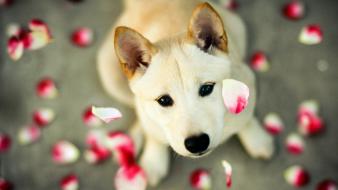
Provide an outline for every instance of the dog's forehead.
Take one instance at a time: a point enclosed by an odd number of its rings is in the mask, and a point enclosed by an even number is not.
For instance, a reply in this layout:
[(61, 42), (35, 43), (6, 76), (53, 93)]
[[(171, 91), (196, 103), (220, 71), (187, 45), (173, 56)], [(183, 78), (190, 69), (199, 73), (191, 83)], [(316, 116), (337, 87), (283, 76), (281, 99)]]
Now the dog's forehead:
[(228, 59), (211, 55), (202, 51), (196, 46), (189, 44), (178, 44), (169, 46), (171, 48), (164, 51), (160, 51), (152, 58), (152, 62), (143, 76), (132, 82), (133, 89), (136, 91), (137, 95), (143, 96), (145, 98), (155, 98), (160, 95), (181, 89), (187, 90), (192, 88), (197, 84), (210, 81), (222, 81), (225, 77), (229, 75), (230, 69), (230, 63)]

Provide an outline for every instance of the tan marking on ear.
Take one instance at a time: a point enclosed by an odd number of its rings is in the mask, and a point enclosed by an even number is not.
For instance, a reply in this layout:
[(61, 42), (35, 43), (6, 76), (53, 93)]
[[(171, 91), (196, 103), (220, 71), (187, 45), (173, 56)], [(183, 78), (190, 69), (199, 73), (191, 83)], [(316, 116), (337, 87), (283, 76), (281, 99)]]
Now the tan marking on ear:
[(129, 80), (134, 76), (137, 69), (142, 65), (147, 68), (150, 63), (151, 58), (155, 53), (156, 55), (157, 49), (151, 44), (152, 43), (136, 31), (130, 28), (124, 26), (120, 26), (115, 29), (114, 45), (116, 54), (117, 56), (123, 71)]
[[(210, 43), (205, 41), (201, 44), (202, 42), (201, 41), (203, 37), (208, 38), (205, 36), (200, 36), (203, 35), (207, 35), (204, 33), (209, 32), (209, 35), (213, 35), (212, 38), (213, 36), (212, 42), (215, 43), (216, 47), (222, 51), (227, 53), (228, 51), (228, 40), (227, 35), (224, 29), (224, 25), (222, 19), (215, 9), (208, 3), (204, 2), (206, 3), (202, 3), (195, 8), (192, 14), (188, 28), (187, 41), (188, 42), (195, 44), (200, 45), (205, 45), (205, 43)], [(204, 28), (201, 26), (196, 26), (201, 22), (200, 24), (209, 25), (208, 27), (213, 27), (211, 28)], [(207, 31), (208, 30), (213, 30), (211, 31)], [(210, 22), (205, 22), (208, 21)], [(202, 28), (197, 28), (200, 27)]]

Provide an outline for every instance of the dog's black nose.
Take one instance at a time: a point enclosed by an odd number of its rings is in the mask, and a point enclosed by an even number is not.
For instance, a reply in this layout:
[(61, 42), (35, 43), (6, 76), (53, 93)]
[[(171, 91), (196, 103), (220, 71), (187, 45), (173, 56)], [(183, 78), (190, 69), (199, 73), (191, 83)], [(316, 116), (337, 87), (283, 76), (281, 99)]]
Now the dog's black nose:
[(186, 139), (184, 143), (187, 150), (192, 153), (197, 154), (195, 153), (200, 153), (206, 150), (207, 150), (208, 147), (210, 142), (209, 137), (207, 134), (204, 133), (198, 136), (192, 136)]

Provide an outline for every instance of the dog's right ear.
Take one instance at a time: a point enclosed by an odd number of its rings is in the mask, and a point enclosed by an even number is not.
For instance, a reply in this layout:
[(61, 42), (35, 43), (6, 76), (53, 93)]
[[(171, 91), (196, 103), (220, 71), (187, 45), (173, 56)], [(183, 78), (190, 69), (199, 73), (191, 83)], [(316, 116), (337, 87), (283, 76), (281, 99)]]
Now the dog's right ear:
[(149, 65), (152, 57), (157, 51), (151, 42), (134, 30), (130, 28), (121, 26), (116, 28), (115, 33), (114, 45), (116, 54), (123, 70), (128, 79), (131, 79), (137, 70), (144, 71)]
[(188, 39), (197, 45), (201, 49), (206, 52), (208, 51), (211, 46), (227, 53), (228, 51), (228, 42), (227, 35), (224, 29), (223, 22), (221, 18), (215, 9), (208, 3), (202, 3), (195, 8), (191, 17), (188, 29)]

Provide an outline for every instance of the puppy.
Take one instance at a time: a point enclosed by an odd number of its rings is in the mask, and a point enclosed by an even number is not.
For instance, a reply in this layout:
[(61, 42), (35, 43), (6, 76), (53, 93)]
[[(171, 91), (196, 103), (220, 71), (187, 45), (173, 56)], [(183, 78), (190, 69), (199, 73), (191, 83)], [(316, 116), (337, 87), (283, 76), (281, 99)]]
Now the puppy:
[[(169, 146), (179, 154), (183, 156), (197, 158), (209, 153), (234, 134), (238, 136), (248, 153), (255, 158), (270, 158), (274, 150), (272, 139), (262, 128), (257, 120), (253, 115), (256, 98), (255, 89), (255, 78), (252, 72), (243, 62), (246, 46), (246, 32), (242, 20), (232, 12), (227, 11), (212, 3), (202, 3), (197, 0), (154, 0), (150, 2), (146, 0), (124, 0), (125, 9), (117, 21), (111, 32), (105, 40), (98, 54), (98, 72), (104, 88), (113, 98), (135, 109), (137, 114), (138, 118), (131, 130), (131, 134), (138, 148), (144, 147), (139, 162), (144, 169), (151, 185), (156, 185), (167, 175), (169, 168)], [(247, 108), (241, 113), (237, 115), (230, 114), (224, 107), (222, 95), (222, 81), (229, 78), (235, 79), (245, 83), (250, 88), (250, 96)]]

